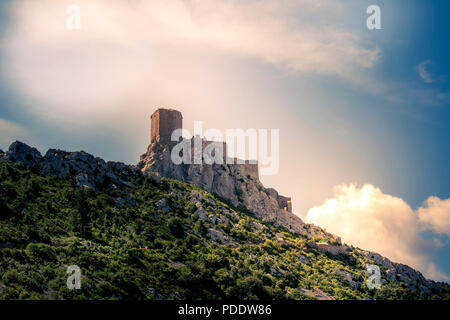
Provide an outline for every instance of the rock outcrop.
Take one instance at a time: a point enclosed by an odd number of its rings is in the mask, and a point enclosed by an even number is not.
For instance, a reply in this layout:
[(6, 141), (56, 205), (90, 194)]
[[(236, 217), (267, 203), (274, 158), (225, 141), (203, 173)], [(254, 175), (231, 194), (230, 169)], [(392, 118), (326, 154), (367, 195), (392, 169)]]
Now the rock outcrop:
[(354, 290), (356, 290), (360, 288), (361, 287), (361, 283), (354, 280), (352, 274), (346, 271), (342, 270), (339, 270), (335, 272), (335, 273), (343, 277), (348, 283), (350, 287)]
[[(182, 114), (175, 110), (158, 109), (152, 116), (151, 142), (146, 153), (142, 155), (137, 166), (144, 174), (154, 177), (165, 177), (191, 183), (202, 187), (209, 192), (213, 193), (231, 202), (234, 206), (245, 208), (260, 218), (267, 220), (284, 227), (293, 232), (306, 234), (303, 221), (297, 216), (291, 212), (290, 198), (282, 196), (273, 188), (265, 188), (258, 178), (258, 163), (238, 163), (236, 158), (230, 162), (226, 155), (226, 145), (223, 143), (223, 163), (206, 164), (204, 160), (199, 164), (188, 163), (176, 164), (170, 159), (174, 144), (169, 138), (172, 131), (182, 127)], [(207, 141), (198, 136), (184, 142), (190, 146), (192, 155), (194, 151), (195, 139), (199, 139), (198, 144), (202, 146), (202, 154), (206, 147), (215, 142)]]
[(400, 263), (396, 263), (380, 255), (380, 254), (364, 250), (361, 250), (362, 255), (373, 263), (382, 267), (382, 272), (385, 276), (388, 281), (398, 281), (406, 284), (410, 288), (415, 291), (420, 291), (428, 293), (437, 288), (438, 283), (432, 280), (427, 280), (422, 274), (422, 273), (406, 265)]
[(94, 156), (83, 151), (77, 152), (70, 152), (53, 149), (49, 149), (43, 157), (38, 150), (18, 141), (12, 143), (8, 151), (3, 155), (3, 160), (20, 163), (33, 170), (41, 172), (46, 175), (54, 175), (61, 179), (67, 175), (74, 176), (78, 186), (83, 187), (87, 187), (95, 189), (99, 187), (107, 187), (111, 188), (124, 187), (134, 187), (125, 179), (121, 179), (122, 176), (128, 177), (141, 173), (136, 167), (127, 165), (119, 162), (106, 162), (102, 159)]
[(18, 141), (16, 141), (10, 145), (9, 149), (5, 154), (4, 158), (12, 162), (22, 162), (25, 166), (35, 170), (39, 170), (39, 165), (42, 160), (42, 156), (38, 150), (25, 144)]
[(244, 164), (228, 164), (224, 162), (223, 164), (174, 164), (171, 158), (171, 150), (170, 145), (160, 141), (154, 141), (148, 148), (147, 152), (142, 156), (137, 166), (143, 173), (153, 177), (164, 177), (178, 180), (194, 184), (231, 202), (234, 206), (239, 207), (246, 208), (256, 216), (286, 227), (288, 230), (300, 233), (305, 233), (303, 221), (299, 217), (288, 211), (281, 208), (280, 204), (286, 203), (289, 198), (280, 196), (276, 190), (265, 188), (259, 180), (258, 174), (252, 165)]

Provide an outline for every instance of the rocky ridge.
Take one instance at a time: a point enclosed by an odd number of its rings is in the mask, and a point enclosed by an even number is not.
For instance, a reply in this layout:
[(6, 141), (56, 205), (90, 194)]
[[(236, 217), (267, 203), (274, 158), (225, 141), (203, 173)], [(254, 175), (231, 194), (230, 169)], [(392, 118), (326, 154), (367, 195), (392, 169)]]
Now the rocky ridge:
[(110, 188), (127, 187), (133, 187), (133, 185), (126, 181), (126, 177), (138, 174), (141, 174), (137, 167), (124, 164), (120, 162), (106, 161), (83, 151), (75, 152), (70, 152), (54, 149), (49, 149), (44, 156), (35, 148), (29, 146), (21, 142), (17, 141), (12, 143), (7, 152), (0, 152), (0, 160), (5, 160), (13, 162), (19, 162), (32, 170), (40, 172), (45, 175), (54, 175), (59, 178), (63, 178), (67, 175), (74, 176), (78, 186), (84, 188), (90, 188), (94, 189), (104, 187)]
[[(258, 178), (257, 166), (250, 166), (246, 164), (230, 164), (225, 162), (221, 164), (174, 164), (171, 158), (171, 149), (169, 144), (156, 140), (149, 145), (146, 153), (142, 155), (137, 166), (144, 174), (157, 178), (164, 177), (178, 180), (200, 186), (209, 192), (217, 195), (231, 202), (234, 206), (245, 208), (260, 218), (284, 227), (291, 232), (314, 235), (325, 235), (322, 229), (312, 226), (307, 232), (304, 222), (296, 215), (280, 208), (280, 201), (286, 198), (278, 194), (277, 190), (270, 188), (265, 188)], [(330, 233), (326, 236), (334, 237)]]
[[(142, 158), (137, 166), (128, 165), (118, 162), (106, 161), (82, 151), (74, 153), (50, 148), (44, 156), (36, 149), (16, 140), (9, 148), (7, 152), (0, 151), (0, 161), (19, 162), (33, 171), (62, 178), (69, 175), (74, 177), (77, 185), (81, 188), (103, 189), (130, 188), (135, 186), (129, 182), (131, 177), (139, 177), (134, 181), (144, 180), (144, 173), (156, 177), (157, 181), (170, 170), (172, 164), (167, 163), (167, 168), (163, 166), (165, 159), (164, 155), (167, 150), (159, 154), (161, 160), (160, 167), (161, 172), (146, 171), (150, 162), (145, 160), (155, 161), (153, 165), (159, 165), (155, 154)], [(405, 284), (411, 289), (427, 293), (437, 288), (438, 283), (427, 279), (419, 272), (408, 266), (393, 262), (379, 254), (359, 249), (355, 252), (353, 247), (341, 243), (340, 238), (330, 234), (315, 226), (306, 224), (294, 218), (293, 223), (297, 223), (296, 228), (286, 228), (292, 232), (305, 235), (310, 239), (309, 246), (333, 257), (343, 257), (366, 264), (374, 264), (379, 265), (382, 273), (382, 282), (394, 281)], [(262, 185), (249, 176), (237, 181), (248, 186), (239, 186), (251, 192), (251, 196), (244, 197), (242, 204), (249, 204), (251, 200), (271, 203), (272, 199), (267, 195), (266, 190), (259, 190)], [(209, 171), (211, 177), (215, 177), (221, 170), (229, 176), (226, 181), (233, 185), (237, 180), (230, 175), (241, 176), (245, 173), (238, 168), (209, 168), (200, 166), (196, 168), (189, 168), (195, 177), (203, 177), (204, 170)], [(193, 195), (197, 209), (196, 214), (202, 219), (213, 223), (218, 218), (207, 214), (202, 205), (202, 194)], [(219, 229), (211, 228), (208, 232), (211, 239), (223, 244), (231, 244)], [(357, 288), (362, 284), (343, 271), (340, 275), (347, 280), (351, 288)], [(286, 215), (282, 219), (272, 221), (286, 223), (285, 217), (292, 214), (282, 210), (278, 211), (274, 210), (273, 215), (281, 213)], [(182, 168), (176, 167), (174, 171), (174, 178), (178, 174), (183, 174)], [(225, 187), (226, 183), (216, 181), (212, 178), (211, 186), (216, 184)], [(163, 209), (167, 207), (167, 203), (162, 202), (155, 205)], [(324, 243), (315, 241), (316, 237), (328, 240)], [(271, 221), (269, 217), (258, 215), (255, 216)], [(212, 188), (211, 191), (215, 192), (220, 189)], [(202, 183), (211, 182), (206, 178)], [(250, 208), (258, 208), (253, 205), (249, 205)], [(283, 242), (282, 235), (278, 241)], [(184, 176), (179, 176), (180, 180)]]

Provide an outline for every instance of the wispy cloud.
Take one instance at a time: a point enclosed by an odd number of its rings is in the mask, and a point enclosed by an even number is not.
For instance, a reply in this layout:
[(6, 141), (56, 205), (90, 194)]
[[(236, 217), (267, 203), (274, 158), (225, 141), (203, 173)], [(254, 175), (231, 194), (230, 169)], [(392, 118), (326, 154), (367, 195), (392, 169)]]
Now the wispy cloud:
[(431, 63), (431, 61), (430, 60), (426, 60), (417, 65), (416, 68), (417, 71), (422, 80), (426, 83), (430, 83), (434, 82), (434, 80), (431, 75), (428, 71), (427, 68)]
[[(333, 23), (329, 17), (345, 11), (341, 2), (304, 0), (298, 2), (282, 1), (217, 1), (206, 0), (198, 1), (172, 0), (133, 1), (111, 0), (107, 1), (83, 0), (74, 1), (60, 0), (19, 0), (12, 3), (11, 9), (15, 19), (3, 42), (5, 53), (5, 72), (21, 93), (36, 100), (34, 107), (47, 116), (78, 119), (84, 115), (100, 118), (104, 116), (105, 107), (111, 114), (119, 102), (132, 100), (133, 96), (155, 95), (165, 91), (177, 92), (177, 83), (171, 78), (174, 68), (180, 70), (191, 69), (192, 62), (187, 56), (197, 53), (249, 59), (299, 74), (304, 72), (338, 76), (351, 81), (375, 65), (379, 57), (379, 49), (367, 47), (363, 40), (340, 23)], [(81, 30), (66, 29), (67, 7), (75, 3), (81, 7)], [(127, 105), (132, 112), (133, 106)]]

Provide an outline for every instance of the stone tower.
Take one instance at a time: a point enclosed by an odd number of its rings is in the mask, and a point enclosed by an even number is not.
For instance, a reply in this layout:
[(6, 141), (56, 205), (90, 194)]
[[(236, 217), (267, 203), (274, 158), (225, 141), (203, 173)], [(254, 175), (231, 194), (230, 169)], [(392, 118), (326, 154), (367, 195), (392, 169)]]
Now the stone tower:
[(172, 109), (168, 109), (158, 108), (151, 116), (151, 126), (150, 143), (158, 141), (170, 144), (172, 132), (177, 129), (182, 129), (182, 115), (179, 111)]

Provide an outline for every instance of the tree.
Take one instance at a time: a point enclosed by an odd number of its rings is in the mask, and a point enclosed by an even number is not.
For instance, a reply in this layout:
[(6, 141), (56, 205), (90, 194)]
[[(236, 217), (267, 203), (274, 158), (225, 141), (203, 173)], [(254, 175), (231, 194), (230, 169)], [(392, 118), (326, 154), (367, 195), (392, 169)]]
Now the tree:
[(177, 238), (180, 238), (184, 236), (184, 233), (183, 220), (177, 217), (175, 217), (168, 220), (167, 225), (172, 235)]

